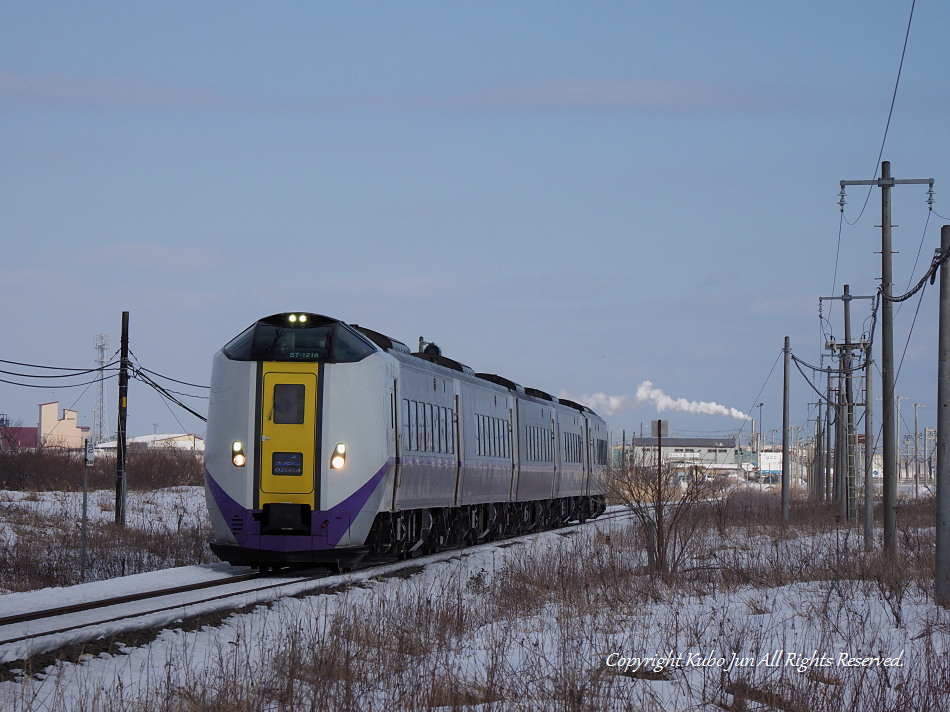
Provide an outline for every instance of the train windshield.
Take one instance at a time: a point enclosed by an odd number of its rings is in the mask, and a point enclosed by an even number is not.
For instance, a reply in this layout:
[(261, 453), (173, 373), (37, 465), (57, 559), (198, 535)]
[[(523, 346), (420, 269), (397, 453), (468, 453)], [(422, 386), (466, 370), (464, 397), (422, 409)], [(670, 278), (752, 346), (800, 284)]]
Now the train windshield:
[(250, 361), (293, 361), (342, 363), (356, 362), (375, 352), (375, 348), (341, 322), (311, 315), (305, 320), (288, 320), (289, 315), (276, 315), (259, 321), (236, 337), (224, 347), (223, 351), (231, 360)]

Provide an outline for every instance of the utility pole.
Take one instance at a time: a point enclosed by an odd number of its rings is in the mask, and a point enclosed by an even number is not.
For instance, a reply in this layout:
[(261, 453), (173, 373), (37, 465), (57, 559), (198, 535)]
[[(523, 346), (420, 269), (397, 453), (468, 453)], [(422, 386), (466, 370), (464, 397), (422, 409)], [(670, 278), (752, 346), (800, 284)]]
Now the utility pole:
[[(898, 476), (898, 482), (902, 479), (906, 479), (907, 475), (907, 471), (906, 458), (901, 458), (900, 435), (901, 413), (901, 402), (909, 399), (909, 396), (896, 395), (894, 399), (896, 402), (896, 435), (898, 466), (897, 470)], [(906, 454), (906, 447), (904, 451)]]
[(118, 418), (116, 448), (116, 490), (115, 523), (121, 526), (125, 526), (126, 465), (127, 435), (126, 431), (127, 413), (128, 379), (129, 311), (122, 311), (119, 382), (118, 387)]
[[(817, 410), (813, 435), (813, 449), (811, 453), (811, 473), (809, 479), (809, 490), (810, 498), (814, 501), (820, 501), (820, 479), (819, 474), (822, 455), (822, 401), (819, 400), (816, 405)], [(808, 403), (809, 407), (814, 404)]]
[(856, 518), (856, 447), (852, 367), (852, 362), (854, 351), (867, 348), (868, 341), (853, 342), (851, 328), (851, 301), (855, 299), (864, 299), (873, 300), (874, 296), (853, 296), (850, 292), (850, 285), (844, 284), (842, 297), (820, 297), (820, 301), (842, 299), (844, 316), (844, 342), (828, 341), (825, 347), (833, 352), (837, 352), (839, 364), (839, 387), (842, 408), (838, 409), (840, 425), (836, 432), (840, 434), (836, 458), (836, 493), (839, 497), (840, 513), (848, 522), (854, 522)]
[(919, 430), (918, 411), (919, 407), (927, 407), (927, 404), (913, 403), (914, 409), (914, 471), (915, 493), (915, 499), (919, 499), (920, 466), (919, 447)]
[(784, 368), (782, 428), (783, 432), (782, 443), (782, 468), (781, 499), (782, 517), (784, 522), (788, 522), (790, 510), (790, 445), (789, 420), (790, 368), (791, 358), (790, 337), (786, 336), (784, 340)]
[[(936, 528), (935, 601), (940, 605), (950, 608), (950, 267), (945, 261), (940, 268), (938, 351), (937, 428), (937, 456), (935, 520)], [(941, 228), (941, 253), (950, 250), (950, 226), (946, 225)]]
[(841, 181), (840, 210), (844, 211), (845, 185), (867, 185), (880, 187), (882, 192), (882, 255), (881, 292), (882, 296), (881, 313), (881, 350), (883, 410), (882, 436), (883, 440), (883, 478), (884, 550), (894, 556), (897, 550), (896, 510), (897, 506), (897, 478), (896, 438), (894, 419), (894, 373), (893, 322), (892, 287), (891, 210), (890, 191), (893, 186), (903, 184), (928, 184), (932, 190), (934, 179), (906, 179), (898, 180), (891, 177), (890, 161), (881, 161), (881, 178), (868, 181)]
[(865, 445), (864, 449), (865, 465), (864, 511), (864, 543), (866, 551), (873, 551), (873, 478), (874, 456), (873, 411), (872, 346), (870, 340), (866, 345), (865, 356), (866, 363), (865, 368)]
[(831, 499), (832, 487), (833, 482), (831, 479), (832, 467), (832, 403), (831, 372), (827, 372), (826, 394), (825, 424), (825, 452), (823, 482), (823, 493), (822, 497), (823, 501), (827, 501)]

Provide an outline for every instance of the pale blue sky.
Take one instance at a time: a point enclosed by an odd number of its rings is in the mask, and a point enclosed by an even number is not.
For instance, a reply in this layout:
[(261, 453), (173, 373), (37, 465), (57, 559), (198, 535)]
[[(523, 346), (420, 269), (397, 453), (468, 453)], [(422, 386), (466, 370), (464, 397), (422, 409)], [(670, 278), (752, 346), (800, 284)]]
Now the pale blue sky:
[[(94, 334), (110, 332), (117, 346), (121, 310), (131, 311), (132, 349), (145, 366), (186, 381), (207, 383), (212, 352), (257, 318), (284, 310), (311, 310), (375, 328), (413, 345), (422, 334), (465, 363), (553, 393), (633, 395), (644, 380), (670, 395), (749, 411), (762, 401), (765, 430), (781, 427), (781, 364), (759, 395), (787, 334), (797, 355), (817, 364), (822, 341), (817, 302), (850, 282), (853, 294), (872, 294), (879, 269), (879, 190), (855, 227), (845, 225), (835, 280), (839, 180), (873, 178), (911, 2), (461, 2), (235, 3), (7, 3), (0, 7), (0, 221), (5, 255), (0, 268), (8, 308), (0, 311), (4, 359), (61, 366), (92, 366)], [(942, 1), (918, 1), (885, 155), (898, 178), (935, 178), (936, 211), (950, 216), (950, 102), (946, 45), (950, 8)], [(895, 276), (900, 287), (925, 271), (945, 220), (932, 216), (925, 236), (926, 188), (906, 186), (894, 190)], [(922, 404), (921, 424), (933, 425), (936, 372), (936, 289), (927, 292), (896, 391)], [(742, 423), (729, 417), (663, 413), (630, 397), (608, 420), (617, 433), (662, 416), (684, 435), (733, 430)], [(0, 384), (0, 412), (32, 425), (39, 401), (73, 404), (81, 390), (40, 391)], [(129, 432), (174, 431), (182, 427), (148, 389), (132, 382)], [(795, 372), (792, 422), (805, 425), (815, 395)], [(857, 219), (867, 190), (851, 188), (846, 216)], [(897, 317), (898, 354), (911, 322), (913, 303)], [(91, 390), (75, 405), (87, 425), (95, 402)], [(842, 338), (840, 306), (832, 314), (835, 337)], [(179, 413), (183, 427), (201, 432), (203, 425)], [(855, 305), (856, 332), (868, 311)]]

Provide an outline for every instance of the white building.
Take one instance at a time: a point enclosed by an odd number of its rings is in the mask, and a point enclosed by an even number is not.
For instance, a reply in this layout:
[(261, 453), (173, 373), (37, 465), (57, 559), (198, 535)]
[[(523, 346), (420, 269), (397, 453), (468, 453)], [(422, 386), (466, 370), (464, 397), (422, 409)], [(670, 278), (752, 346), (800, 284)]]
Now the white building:
[[(127, 438), (127, 447), (132, 448), (170, 448), (204, 453), (204, 439), (194, 434), (157, 434)], [(114, 451), (117, 447), (117, 442), (113, 441), (104, 442), (96, 446), (96, 450)]]
[[(741, 455), (735, 436), (726, 437), (710, 438), (666, 437), (661, 439), (662, 451), (660, 455), (660, 461), (673, 467), (686, 469), (692, 466), (700, 466), (707, 470), (717, 470), (727, 474), (740, 470)], [(614, 463), (618, 464), (625, 457), (628, 462), (655, 464), (657, 460), (658, 439), (654, 437), (638, 437), (624, 448), (619, 445), (614, 444)]]

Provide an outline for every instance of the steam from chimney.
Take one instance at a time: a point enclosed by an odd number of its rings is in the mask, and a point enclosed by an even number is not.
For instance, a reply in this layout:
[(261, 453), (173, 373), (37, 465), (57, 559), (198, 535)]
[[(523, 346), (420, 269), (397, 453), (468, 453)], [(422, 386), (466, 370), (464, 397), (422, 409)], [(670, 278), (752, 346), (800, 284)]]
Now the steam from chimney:
[(636, 395), (637, 402), (648, 402), (654, 404), (658, 412), (666, 410), (714, 415), (723, 415), (741, 420), (745, 420), (749, 417), (744, 413), (734, 408), (724, 406), (714, 402), (700, 401), (689, 401), (683, 397), (675, 399), (667, 395), (660, 389), (654, 388), (652, 382), (644, 381), (638, 387)]
[[(734, 408), (724, 406), (714, 402), (700, 401), (690, 401), (684, 398), (672, 398), (648, 381), (643, 381), (638, 387), (635, 396), (627, 395), (616, 396), (598, 393), (583, 396), (574, 399), (587, 405), (597, 412), (607, 415), (612, 415), (619, 411), (633, 408), (642, 403), (653, 404), (658, 412), (669, 410), (673, 411), (714, 415), (722, 415), (741, 420), (746, 420), (748, 415)], [(570, 398), (566, 394), (562, 394), (566, 398)]]

